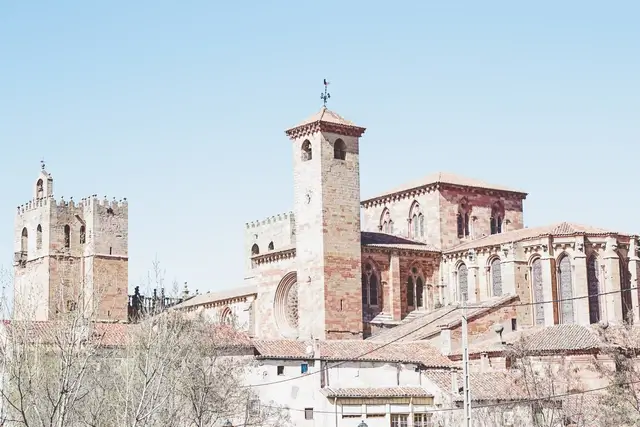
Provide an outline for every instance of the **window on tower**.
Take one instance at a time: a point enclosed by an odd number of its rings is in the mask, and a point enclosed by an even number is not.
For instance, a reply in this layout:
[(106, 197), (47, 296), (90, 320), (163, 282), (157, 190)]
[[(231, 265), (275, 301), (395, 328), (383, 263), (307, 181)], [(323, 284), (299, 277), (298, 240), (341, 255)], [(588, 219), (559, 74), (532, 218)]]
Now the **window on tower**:
[(42, 227), (40, 224), (37, 226), (36, 243), (36, 249), (41, 249), (42, 245)]
[(500, 234), (502, 231), (502, 224), (504, 216), (504, 208), (501, 202), (497, 200), (492, 206), (491, 216), (490, 223), (491, 221), (490, 228), (491, 234)]
[(80, 228), (80, 244), (85, 244), (86, 242), (86, 229), (84, 225), (83, 224)]
[(301, 150), (301, 160), (303, 161), (307, 161), (312, 159), (312, 147), (310, 141), (306, 140), (305, 140), (302, 145)]
[(457, 222), (457, 233), (459, 238), (469, 237), (470, 233), (469, 220), (470, 218), (471, 208), (466, 199), (463, 199), (460, 203), (458, 207)]
[(378, 287), (379, 282), (378, 277), (376, 270), (373, 266), (371, 261), (367, 261), (364, 265), (362, 276), (362, 292), (363, 304), (366, 306), (379, 306)]
[(43, 198), (44, 194), (43, 185), (43, 180), (41, 179), (40, 178), (37, 182), (36, 186), (37, 196), (38, 199)]
[(69, 248), (70, 246), (70, 227), (69, 225), (65, 225), (64, 228), (64, 246), (65, 248)]
[(28, 251), (28, 232), (26, 227), (22, 229), (21, 240), (21, 252), (23, 253), (27, 253)]
[(343, 160), (347, 159), (346, 158), (346, 145), (342, 139), (337, 139), (334, 144), (334, 159)]
[(251, 249), (251, 254), (254, 255), (258, 255), (260, 253), (259, 248), (260, 247), (256, 244), (254, 244)]

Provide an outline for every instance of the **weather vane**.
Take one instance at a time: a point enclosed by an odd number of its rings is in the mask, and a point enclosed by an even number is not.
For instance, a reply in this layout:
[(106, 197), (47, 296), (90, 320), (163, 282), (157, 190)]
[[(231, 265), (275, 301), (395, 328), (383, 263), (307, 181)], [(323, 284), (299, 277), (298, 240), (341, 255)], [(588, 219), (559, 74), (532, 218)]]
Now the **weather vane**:
[(323, 104), (326, 109), (326, 107), (327, 102), (330, 98), (330, 94), (328, 92), (328, 85), (331, 83), (324, 79), (324, 91), (325, 92), (321, 93), (321, 99), (323, 100)]
[(43, 157), (40, 162), (41, 164), (41, 169), (44, 170), (45, 170), (45, 162)]

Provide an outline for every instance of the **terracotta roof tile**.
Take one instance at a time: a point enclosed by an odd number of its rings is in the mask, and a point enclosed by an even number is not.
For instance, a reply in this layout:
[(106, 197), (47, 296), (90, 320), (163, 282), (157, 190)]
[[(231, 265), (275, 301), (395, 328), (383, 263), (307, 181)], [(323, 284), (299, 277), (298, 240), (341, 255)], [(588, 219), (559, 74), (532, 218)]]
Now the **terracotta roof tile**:
[(345, 126), (357, 126), (352, 122), (347, 120), (338, 114), (332, 111), (325, 107), (322, 107), (320, 111), (314, 114), (303, 121), (294, 127), (295, 128), (318, 122), (323, 122), (342, 125)]
[[(422, 340), (439, 333), (442, 329), (453, 328), (459, 325), (461, 321), (461, 312), (458, 305), (452, 304), (417, 317), (413, 320), (383, 331), (376, 335), (367, 339), (366, 341), (387, 342), (393, 341), (402, 342)], [(492, 309), (508, 303), (518, 297), (511, 295), (505, 295), (505, 296), (494, 298), (481, 302), (468, 304), (468, 317), (472, 318)]]
[(503, 191), (521, 194), (527, 196), (524, 192), (507, 187), (499, 185), (490, 184), (482, 181), (446, 172), (438, 172), (429, 175), (421, 179), (411, 182), (405, 184), (363, 201), (363, 203), (390, 195), (429, 186), (436, 184), (448, 184), (457, 186), (478, 188)]
[[(4, 324), (10, 332), (12, 325), (20, 329), (15, 329), (16, 333), (21, 334), (20, 339), (28, 340), (33, 343), (54, 344), (62, 332), (70, 328), (67, 323), (55, 321), (37, 321), (33, 322), (5, 321)], [(110, 347), (124, 345), (131, 326), (131, 324), (121, 323), (105, 323), (98, 322), (94, 323), (90, 323), (87, 330), (94, 339), (98, 340), (101, 346)]]
[(498, 245), (525, 240), (530, 240), (550, 235), (554, 236), (589, 235), (598, 235), (619, 234), (612, 231), (595, 227), (565, 222), (532, 228), (525, 228), (487, 236), (483, 237), (467, 242), (446, 250), (445, 253), (453, 253), (470, 249)]
[[(368, 341), (346, 340), (320, 341), (316, 343), (318, 351), (314, 359), (341, 361), (349, 361), (353, 360), (408, 363), (419, 364), (428, 367), (447, 367), (452, 365), (449, 359), (441, 355), (438, 349), (426, 342), (419, 342), (383, 345)], [(312, 350), (314, 346), (313, 341), (281, 340), (254, 340), (253, 342), (259, 358), (280, 359), (297, 359), (304, 360), (314, 358), (312, 354), (308, 353), (307, 349)]]
[[(470, 392), (473, 401), (508, 400), (523, 400), (531, 398), (524, 389), (520, 375), (516, 372), (512, 371), (498, 371), (484, 373), (472, 372), (469, 374)], [(424, 375), (446, 394), (453, 397), (457, 401), (463, 400), (462, 393), (452, 393), (452, 373), (444, 371), (426, 371)], [(461, 371), (456, 371), (456, 383), (459, 390), (461, 390), (463, 377)]]
[(411, 397), (434, 397), (427, 390), (421, 387), (407, 386), (403, 387), (399, 386), (397, 387), (358, 388), (327, 388), (321, 389), (321, 393), (330, 398), (356, 398), (360, 397), (375, 398)]

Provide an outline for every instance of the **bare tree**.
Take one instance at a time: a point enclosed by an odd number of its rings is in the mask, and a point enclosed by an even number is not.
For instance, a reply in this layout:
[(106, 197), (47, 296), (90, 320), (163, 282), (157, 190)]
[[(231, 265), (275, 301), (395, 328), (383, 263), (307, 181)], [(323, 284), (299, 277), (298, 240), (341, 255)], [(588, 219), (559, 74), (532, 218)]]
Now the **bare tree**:
[[(19, 321), (5, 322), (1, 329), (2, 344), (0, 350), (4, 381), (0, 393), (4, 425), (31, 427), (122, 427), (153, 427), (160, 426), (193, 427), (222, 425), (228, 419), (236, 425), (256, 426), (287, 425), (286, 412), (270, 403), (264, 405), (245, 383), (254, 362), (253, 353), (248, 337), (231, 326), (211, 323), (202, 315), (195, 316), (172, 310), (141, 318), (137, 324), (96, 322), (88, 308), (98, 307), (94, 288), (90, 298), (83, 294), (84, 286), (79, 286), (79, 292), (73, 294), (74, 304), (67, 305), (70, 309), (59, 312), (52, 321), (33, 321), (34, 315), (23, 312)], [(153, 280), (163, 280), (158, 264), (154, 262), (154, 268), (159, 274)], [(70, 301), (71, 296), (68, 291), (64, 296), (65, 302)]]

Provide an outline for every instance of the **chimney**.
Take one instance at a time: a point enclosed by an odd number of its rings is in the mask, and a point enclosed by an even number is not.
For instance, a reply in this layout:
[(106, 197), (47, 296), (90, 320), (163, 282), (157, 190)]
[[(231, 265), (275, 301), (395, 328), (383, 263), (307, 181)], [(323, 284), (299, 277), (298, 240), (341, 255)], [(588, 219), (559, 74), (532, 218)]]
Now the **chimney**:
[(457, 371), (454, 367), (451, 370), (451, 393), (455, 395), (459, 395), (459, 388), (457, 378)]
[(502, 334), (504, 330), (504, 329), (503, 325), (499, 324), (495, 324), (494, 326), (494, 330), (498, 335), (499, 341), (501, 344), (505, 344)]
[(489, 370), (490, 363), (489, 358), (487, 353), (482, 353), (481, 356), (481, 362), (480, 364), (481, 372), (488, 372)]

